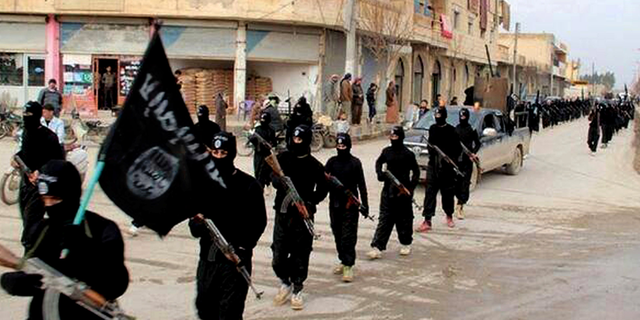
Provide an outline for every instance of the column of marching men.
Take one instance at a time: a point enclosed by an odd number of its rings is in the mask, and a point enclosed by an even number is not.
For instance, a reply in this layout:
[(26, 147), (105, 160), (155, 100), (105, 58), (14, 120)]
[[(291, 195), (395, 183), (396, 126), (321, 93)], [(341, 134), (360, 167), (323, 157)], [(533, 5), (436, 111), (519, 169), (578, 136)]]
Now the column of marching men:
[[(237, 152), (237, 138), (209, 120), (207, 107), (199, 107), (195, 133), (211, 154), (216, 167), (227, 185), (224, 201), (219, 201), (215, 214), (204, 212), (190, 219), (189, 228), (192, 235), (201, 240), (197, 277), (196, 309), (200, 319), (241, 319), (251, 281), (253, 251), (267, 226), (267, 213), (264, 194), (272, 185), (276, 192), (273, 207), (275, 211), (272, 244), (272, 268), (281, 285), (272, 301), (279, 306), (289, 303), (293, 310), (304, 309), (304, 283), (308, 276), (310, 256), (316, 232), (313, 223), (318, 205), (329, 195), (330, 226), (334, 237), (339, 264), (332, 270), (346, 283), (355, 280), (356, 248), (360, 215), (370, 219), (367, 187), (362, 161), (353, 155), (351, 137), (344, 132), (337, 136), (336, 154), (323, 165), (311, 154), (312, 128), (312, 111), (305, 99), (299, 99), (287, 123), (283, 124), (277, 109), (277, 97), (266, 102), (250, 141), (254, 146), (254, 177), (242, 171), (233, 165)], [(24, 259), (38, 258), (69, 277), (90, 285), (109, 302), (126, 292), (130, 276), (124, 264), (124, 242), (116, 223), (89, 211), (80, 225), (71, 224), (80, 205), (82, 182), (77, 169), (65, 160), (57, 135), (41, 124), (42, 106), (37, 102), (28, 102), (23, 113), (25, 131), (21, 148), (12, 165), (40, 169), (34, 172), (25, 171), (20, 188), (20, 209), (23, 223), (22, 242), (25, 252)], [(375, 162), (376, 179), (383, 184), (376, 230), (366, 257), (373, 260), (383, 258), (394, 226), (400, 243), (399, 255), (410, 255), (414, 229), (414, 206), (422, 209), (423, 220), (414, 231), (423, 233), (430, 232), (436, 209), (436, 197), (439, 192), (446, 223), (451, 229), (455, 226), (454, 217), (464, 219), (464, 206), (469, 198), (469, 186), (473, 162), (480, 147), (478, 133), (469, 125), (470, 110), (460, 108), (458, 126), (447, 124), (448, 110), (441, 105), (432, 112), (435, 122), (429, 130), (428, 144), (429, 158), (424, 206), (418, 205), (413, 197), (421, 175), (415, 156), (404, 144), (404, 129), (398, 125), (389, 132), (390, 146), (384, 148)], [(29, 311), (29, 319), (47, 319), (51, 300), (42, 287), (42, 275), (17, 271), (4, 273), (0, 279), (3, 289), (12, 295), (33, 297)], [(604, 143), (608, 143), (614, 133), (633, 119), (633, 103), (622, 102), (601, 104), (590, 112), (589, 147), (602, 128)], [(542, 125), (575, 119), (587, 113), (588, 103), (575, 102), (555, 112), (557, 105), (537, 106), (519, 106), (535, 118), (542, 113)], [(64, 295), (55, 301), (58, 319), (105, 319)], [(215, 223), (216, 229), (230, 246), (226, 248), (211, 233), (209, 222)], [(6, 265), (6, 254), (0, 250), (0, 264)], [(286, 140), (284, 150), (278, 150), (280, 138)], [(59, 256), (64, 249), (72, 249), (63, 260)]]
[[(330, 226), (334, 237), (339, 263), (333, 270), (345, 282), (354, 282), (359, 216), (370, 218), (367, 188), (362, 162), (351, 153), (352, 146), (351, 137), (345, 133), (337, 135), (336, 154), (323, 165), (310, 152), (312, 136), (310, 107), (303, 98), (296, 105), (292, 115), (285, 126), (271, 117), (281, 118), (269, 106), (264, 110), (250, 140), (254, 147), (254, 177), (234, 167), (237, 150), (236, 137), (208, 120), (207, 108), (198, 108), (199, 123), (194, 128), (197, 136), (209, 151), (228, 189), (224, 201), (220, 201), (215, 214), (204, 212), (190, 219), (188, 226), (192, 236), (200, 239), (200, 251), (196, 277), (197, 294), (195, 305), (200, 319), (241, 319), (250, 283), (237, 271), (241, 267), (251, 272), (253, 250), (266, 228), (267, 212), (263, 192), (271, 185), (275, 188), (273, 241), (271, 247), (273, 253), (272, 268), (281, 285), (273, 299), (275, 305), (289, 304), (294, 311), (304, 309), (303, 291), (315, 234), (313, 222), (318, 205), (329, 195)], [(116, 223), (90, 211), (81, 225), (72, 225), (73, 218), (80, 205), (82, 182), (76, 168), (65, 160), (56, 135), (39, 123), (43, 108), (36, 102), (29, 102), (24, 112), (25, 138), (17, 157), (30, 168), (41, 168), (38, 172), (26, 173), (20, 189), (20, 207), (23, 220), (22, 244), (25, 250), (25, 259), (37, 257), (65, 275), (88, 284), (111, 302), (122, 295), (128, 287), (129, 275), (124, 263), (124, 242)], [(368, 259), (382, 258), (394, 226), (401, 244), (399, 255), (410, 255), (413, 237), (414, 193), (419, 181), (420, 172), (414, 153), (404, 146), (404, 129), (397, 125), (389, 132), (390, 146), (383, 149), (375, 164), (376, 178), (383, 183), (378, 222)], [(452, 168), (433, 151), (428, 171), (434, 180), (428, 184), (423, 214), (426, 221), (415, 231), (426, 232), (432, 227), (430, 221), (435, 212), (435, 196), (440, 191), (449, 226), (453, 227), (453, 197), (459, 197), (459, 218), (463, 218), (461, 209), (468, 196), (468, 179), (453, 179)], [(477, 136), (465, 140), (469, 116), (468, 110), (462, 108), (460, 125), (456, 129), (446, 123), (447, 111), (441, 107), (435, 111), (436, 122), (430, 131), (429, 143), (442, 149), (451, 158), (460, 159), (460, 138), (472, 150), (477, 150)], [(41, 275), (18, 271), (2, 274), (1, 286), (12, 295), (33, 297), (29, 311), (29, 319), (46, 319), (49, 311)], [(58, 315), (60, 319), (98, 319), (102, 318), (65, 296), (60, 296)], [(211, 220), (235, 252), (224, 251), (211, 236), (206, 222)], [(286, 127), (286, 149), (276, 153), (279, 132)], [(64, 249), (72, 249), (64, 260), (57, 256)]]

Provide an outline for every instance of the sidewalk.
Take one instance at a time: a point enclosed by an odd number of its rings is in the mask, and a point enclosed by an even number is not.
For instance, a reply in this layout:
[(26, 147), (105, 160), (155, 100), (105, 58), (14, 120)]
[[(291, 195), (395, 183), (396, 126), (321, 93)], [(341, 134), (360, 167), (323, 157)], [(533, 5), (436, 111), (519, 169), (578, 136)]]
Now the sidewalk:
[[(374, 118), (374, 122), (372, 125), (365, 120), (363, 120), (362, 124), (358, 126), (352, 125), (350, 129), (350, 134), (354, 142), (359, 141), (363, 141), (377, 138), (383, 136), (391, 129), (392, 125), (385, 123), (379, 119), (384, 119), (383, 115), (379, 115)], [(228, 131), (236, 135), (239, 135), (247, 124), (247, 121), (244, 120), (236, 114), (231, 114), (226, 117)], [(116, 118), (112, 116), (110, 111), (99, 110), (97, 118), (91, 118), (83, 117), (83, 120), (98, 120), (105, 124), (111, 124), (115, 122)], [(191, 114), (194, 124), (197, 120), (197, 119), (195, 114)], [(214, 117), (210, 116), (211, 120), (213, 121)]]

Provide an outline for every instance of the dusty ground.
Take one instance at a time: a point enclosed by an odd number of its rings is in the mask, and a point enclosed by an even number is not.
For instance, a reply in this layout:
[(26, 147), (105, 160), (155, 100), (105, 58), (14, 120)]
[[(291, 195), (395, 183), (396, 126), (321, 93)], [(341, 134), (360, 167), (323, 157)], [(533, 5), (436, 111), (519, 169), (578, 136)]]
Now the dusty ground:
[[(415, 235), (413, 254), (405, 259), (398, 256), (398, 245), (394, 235), (384, 258), (374, 262), (364, 260), (375, 226), (371, 221), (361, 220), (355, 283), (344, 284), (331, 274), (336, 254), (329, 228), (326, 202), (320, 205), (317, 227), (323, 237), (314, 243), (306, 292), (307, 305), (304, 311), (295, 312), (286, 307), (273, 307), (271, 301), (279, 283), (270, 268), (272, 220), (254, 253), (255, 284), (266, 293), (262, 302), (248, 296), (245, 319), (603, 319), (640, 319), (640, 237), (637, 230), (640, 226), (640, 176), (633, 170), (632, 129), (628, 130), (615, 137), (611, 146), (591, 158), (586, 144), (587, 122), (582, 120), (534, 135), (531, 152), (520, 175), (513, 177), (498, 172), (485, 174), (467, 209), (468, 218), (452, 229), (446, 228), (441, 211), (435, 221), (435, 231), (427, 235)], [(125, 309), (140, 319), (194, 319), (195, 272), (198, 248), (196, 240), (190, 238), (186, 225), (179, 225), (164, 241), (146, 230), (138, 238), (126, 238), (127, 264), (131, 273), (131, 286), (121, 301)], [(379, 140), (356, 145), (353, 152), (362, 158), (368, 178), (372, 211), (377, 215), (380, 185), (375, 179), (373, 164), (385, 140)], [(17, 208), (0, 205), (0, 243), (18, 251), (20, 227)], [(3, 291), (0, 295), (0, 319), (22, 319), (28, 300), (7, 296)], [(95, 210), (119, 222), (124, 231), (130, 220), (109, 202), (102, 192), (97, 192), (91, 206)], [(3, 140), (0, 144), (0, 163), (6, 163), (14, 145)], [(240, 168), (249, 169), (251, 159), (238, 159)], [(326, 150), (318, 155), (324, 162), (333, 152)], [(420, 202), (424, 195), (423, 189), (417, 192)], [(274, 198), (268, 197), (269, 208)]]

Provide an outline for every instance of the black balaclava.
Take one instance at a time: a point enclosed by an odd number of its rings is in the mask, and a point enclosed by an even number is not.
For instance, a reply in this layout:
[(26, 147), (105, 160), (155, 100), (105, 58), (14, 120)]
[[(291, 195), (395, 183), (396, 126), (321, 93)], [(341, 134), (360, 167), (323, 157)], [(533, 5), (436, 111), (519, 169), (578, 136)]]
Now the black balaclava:
[(447, 115), (447, 111), (446, 108), (440, 107), (439, 107), (435, 110), (434, 114), (435, 120), (437, 125), (441, 126), (445, 124), (446, 124)]
[(468, 109), (466, 108), (462, 108), (459, 113), (459, 121), (462, 126), (468, 126), (469, 124), (470, 113)]
[(222, 131), (214, 135), (212, 142), (212, 150), (222, 150), (227, 151), (227, 156), (223, 158), (219, 158), (213, 157), (214, 162), (223, 177), (228, 177), (235, 172), (234, 160), (236, 156), (237, 152), (236, 139), (234, 135), (230, 133)]
[[(288, 147), (291, 152), (298, 157), (302, 157), (310, 154), (310, 148), (312, 137), (312, 133), (310, 128), (306, 125), (299, 125), (294, 130), (292, 139)], [(302, 143), (295, 143), (293, 140), (294, 137), (298, 137), (302, 139)]]
[(351, 139), (349, 134), (345, 133), (338, 133), (336, 141), (337, 141), (337, 145), (345, 145), (347, 149), (337, 149), (337, 154), (338, 158), (345, 159), (349, 158), (352, 145)]
[(197, 113), (197, 117), (199, 122), (205, 121), (209, 120), (209, 110), (207, 106), (205, 105), (200, 105), (198, 108)]
[(36, 129), (40, 126), (40, 120), (42, 116), (42, 107), (39, 102), (33, 101), (29, 101), (24, 105), (23, 119), (25, 131), (28, 131)]
[(52, 224), (61, 225), (71, 224), (80, 205), (81, 189), (82, 184), (80, 175), (75, 166), (70, 162), (62, 160), (51, 160), (40, 169), (37, 181), (38, 191), (41, 196), (53, 196), (62, 199), (61, 202), (52, 206), (44, 207)]
[(265, 112), (263, 112), (260, 116), (260, 121), (261, 125), (266, 126), (268, 126), (271, 122), (271, 116), (269, 113)]
[(405, 135), (404, 130), (402, 126), (394, 126), (391, 131), (392, 136), (393, 135), (397, 135), (399, 139), (395, 140), (390, 140), (393, 149), (400, 149), (404, 148), (404, 144), (403, 141), (405, 137)]

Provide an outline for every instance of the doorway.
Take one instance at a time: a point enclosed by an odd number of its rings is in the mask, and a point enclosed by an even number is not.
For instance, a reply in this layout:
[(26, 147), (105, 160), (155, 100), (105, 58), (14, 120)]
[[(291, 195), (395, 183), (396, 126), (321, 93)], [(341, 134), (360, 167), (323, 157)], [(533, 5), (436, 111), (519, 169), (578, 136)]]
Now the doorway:
[(432, 85), (432, 106), (436, 107), (437, 106), (439, 105), (437, 99), (437, 97), (440, 93), (441, 70), (441, 66), (439, 62), (440, 61), (435, 61), (432, 73), (431, 81)]
[(399, 110), (401, 111), (403, 110), (402, 106), (403, 92), (404, 70), (404, 66), (402, 60), (400, 59), (397, 63), (395, 73), (394, 82), (395, 80), (396, 92), (396, 97), (398, 102)]
[(93, 64), (94, 92), (95, 97), (97, 97), (96, 101), (98, 110), (112, 110), (118, 103), (119, 73), (119, 60), (115, 58), (96, 57)]

